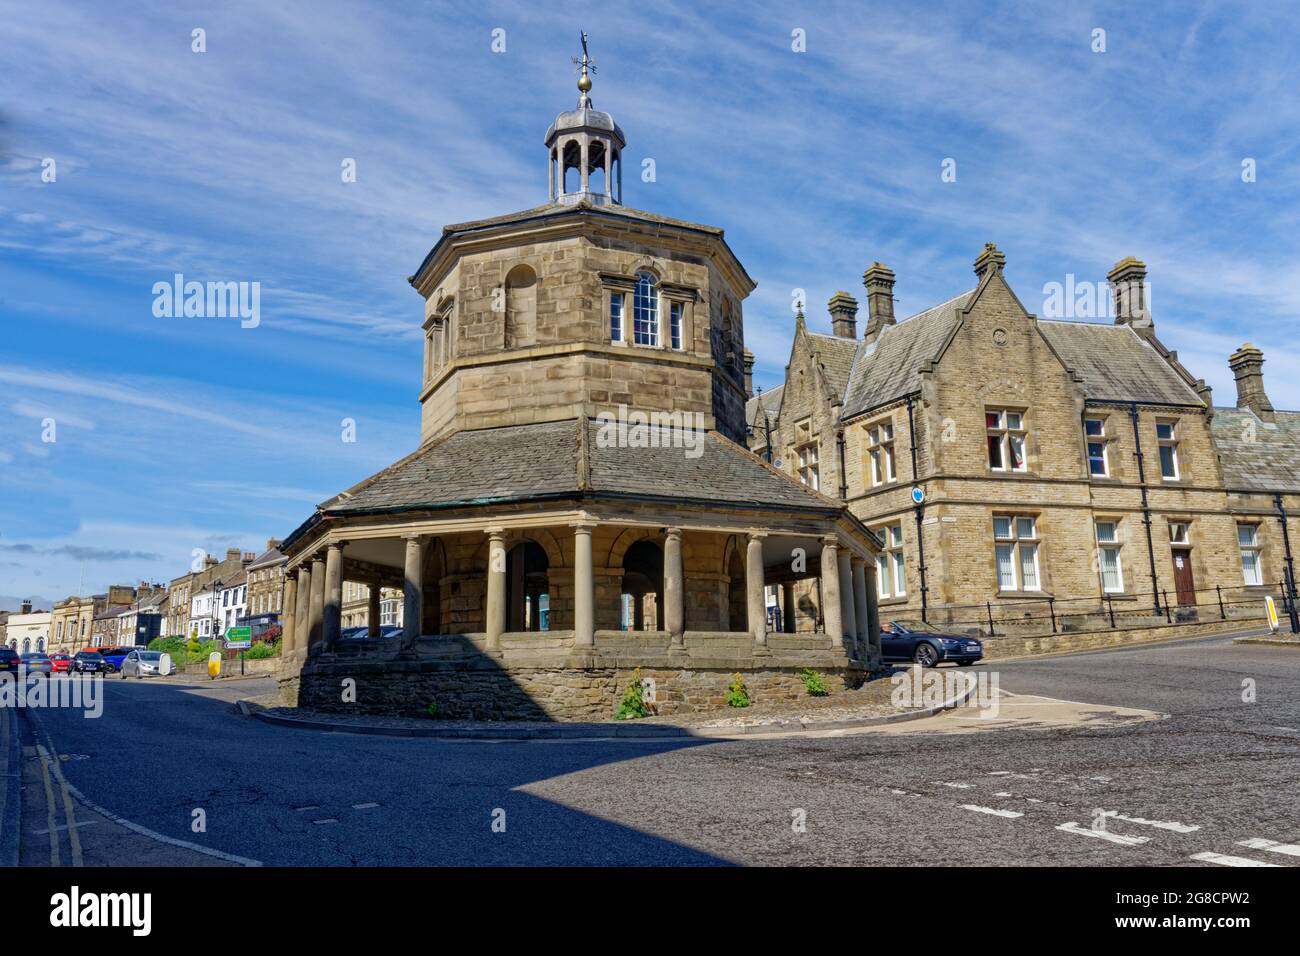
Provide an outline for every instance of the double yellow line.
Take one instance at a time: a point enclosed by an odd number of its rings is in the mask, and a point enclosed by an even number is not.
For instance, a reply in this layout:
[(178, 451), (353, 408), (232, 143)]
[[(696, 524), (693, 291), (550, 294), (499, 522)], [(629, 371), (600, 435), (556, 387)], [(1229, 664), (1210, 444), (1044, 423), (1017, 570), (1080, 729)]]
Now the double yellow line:
[(36, 747), (40, 761), (46, 799), (47, 819), (50, 841), (50, 865), (56, 867), (61, 865), (61, 848), (57, 823), (57, 808), (54, 786), (57, 782), (66, 820), (72, 867), (84, 866), (75, 813), (75, 806), (56, 755), (52, 755), (43, 744), (37, 743)]

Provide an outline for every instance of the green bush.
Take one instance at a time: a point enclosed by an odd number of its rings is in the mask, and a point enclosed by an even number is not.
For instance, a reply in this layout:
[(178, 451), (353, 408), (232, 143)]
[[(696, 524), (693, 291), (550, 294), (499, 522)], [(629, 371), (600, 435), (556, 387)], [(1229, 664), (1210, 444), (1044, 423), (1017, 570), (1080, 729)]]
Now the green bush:
[(618, 720), (641, 718), (650, 716), (652, 712), (650, 705), (644, 700), (641, 671), (638, 666), (634, 671), (614, 716)]
[(256, 643), (245, 652), (245, 659), (252, 660), (269, 659), (277, 656), (279, 652), (279, 644)]
[(801, 671), (799, 675), (802, 680), (809, 695), (817, 697), (825, 696), (829, 693), (824, 680), (820, 673), (810, 668), (806, 668)]
[(438, 719), (440, 715), (438, 705), (436, 701), (430, 701), (426, 708), (426, 715), (432, 719)]
[(727, 701), (730, 707), (743, 708), (750, 706), (751, 702), (747, 688), (742, 679), (740, 674), (736, 673), (728, 689)]

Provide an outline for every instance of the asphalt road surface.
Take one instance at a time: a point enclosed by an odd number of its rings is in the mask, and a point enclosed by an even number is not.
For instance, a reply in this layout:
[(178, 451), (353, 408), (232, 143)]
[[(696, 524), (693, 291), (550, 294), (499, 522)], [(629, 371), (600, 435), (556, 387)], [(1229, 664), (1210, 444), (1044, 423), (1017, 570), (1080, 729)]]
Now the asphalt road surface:
[[(188, 687), (166, 682), (106, 681), (104, 716), (89, 720), (70, 710), (29, 711), (24, 720), (23, 864), (214, 865), (790, 864), (899, 865), (1300, 865), (1300, 651), (1238, 644), (1216, 637), (1158, 646), (989, 665), (970, 670), (996, 682), (1008, 707), (1001, 721), (958, 713), (883, 730), (747, 740), (453, 742), (288, 730), (239, 715), (231, 701), (269, 691), (269, 680)], [(1055, 699), (1130, 709), (1116, 719), (1035, 720), (1032, 715), (1062, 712)]]

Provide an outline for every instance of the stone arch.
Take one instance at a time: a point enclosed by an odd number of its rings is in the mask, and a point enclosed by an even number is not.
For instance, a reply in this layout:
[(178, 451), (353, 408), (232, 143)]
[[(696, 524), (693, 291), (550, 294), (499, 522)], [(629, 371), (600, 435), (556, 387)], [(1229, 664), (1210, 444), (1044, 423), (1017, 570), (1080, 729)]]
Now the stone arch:
[(653, 538), (662, 547), (663, 534), (660, 530), (648, 528), (636, 528), (630, 527), (623, 529), (611, 544), (605, 563), (607, 567), (613, 569), (621, 567), (627, 550), (636, 542), (648, 538)]
[(508, 349), (528, 347), (537, 344), (537, 275), (529, 265), (521, 263), (509, 270), (504, 281), (505, 312), (504, 347)]
[(448, 572), (448, 558), (445, 546), (441, 539), (435, 538), (426, 546), (422, 567), (422, 618), (419, 633), (423, 635), (434, 635), (443, 633), (444, 614), (442, 604), (442, 583)]
[(725, 547), (721, 572), (726, 576), (726, 612), (727, 630), (734, 632), (744, 632), (748, 630), (748, 604), (745, 565), (745, 545), (737, 535), (731, 535)]
[(623, 571), (620, 587), (620, 599), (628, 610), (623, 625), (626, 630), (664, 630), (664, 554), (660, 542), (647, 536), (631, 543), (622, 556), (621, 565)]
[(506, 630), (513, 632), (550, 630), (550, 601), (552, 590), (549, 573), (551, 568), (546, 550), (538, 543), (528, 538), (522, 538), (506, 551)]
[[(508, 552), (521, 542), (532, 541), (540, 546), (545, 551), (548, 564), (550, 568), (570, 567), (570, 563), (566, 561), (563, 549), (554, 534), (547, 528), (534, 528), (532, 529), (507, 531), (504, 535), (504, 548)], [(473, 552), (474, 567), (486, 570), (490, 543), (486, 533)]]

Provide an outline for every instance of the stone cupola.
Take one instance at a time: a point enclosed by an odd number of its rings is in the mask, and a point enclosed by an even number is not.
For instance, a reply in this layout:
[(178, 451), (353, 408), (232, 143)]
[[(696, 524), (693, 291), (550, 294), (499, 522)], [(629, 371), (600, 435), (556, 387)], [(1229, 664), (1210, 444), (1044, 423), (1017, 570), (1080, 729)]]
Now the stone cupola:
[(1265, 391), (1262, 373), (1264, 358), (1261, 350), (1249, 343), (1246, 343), (1229, 357), (1229, 365), (1234, 374), (1237, 387), (1237, 408), (1252, 411), (1264, 422), (1274, 422), (1274, 409)]
[(578, 84), (580, 95), (576, 109), (561, 113), (547, 130), (544, 142), (548, 152), (548, 188), (550, 202), (568, 205), (586, 202), (596, 205), (622, 205), (622, 173), (621, 152), (626, 144), (624, 133), (609, 113), (595, 110), (589, 95), (592, 85), (590, 76), (596, 69), (587, 52), (587, 35), (582, 33), (582, 57), (573, 60), (580, 69)]
[(832, 328), (834, 336), (852, 339), (856, 338), (856, 316), (859, 306), (858, 301), (851, 295), (844, 291), (837, 291), (830, 299), (828, 303), (828, 309), (832, 322)]

